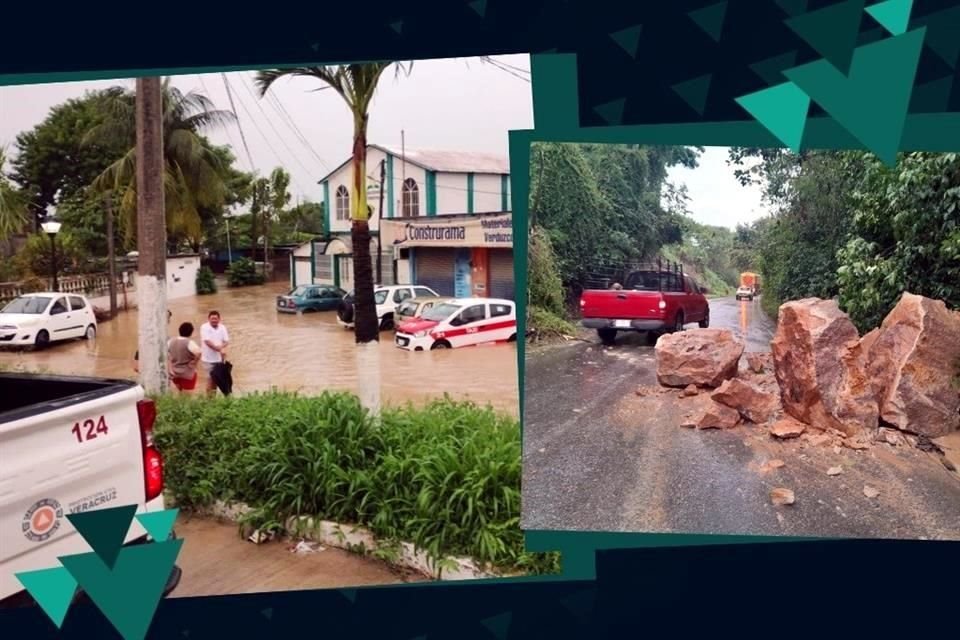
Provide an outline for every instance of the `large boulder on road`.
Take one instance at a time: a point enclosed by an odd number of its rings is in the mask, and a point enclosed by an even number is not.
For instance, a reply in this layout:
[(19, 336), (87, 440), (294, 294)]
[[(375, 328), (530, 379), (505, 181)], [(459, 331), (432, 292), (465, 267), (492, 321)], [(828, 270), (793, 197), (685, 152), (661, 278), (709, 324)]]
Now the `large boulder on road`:
[(735, 409), (746, 419), (755, 424), (764, 424), (772, 418), (780, 407), (779, 398), (775, 395), (763, 392), (753, 385), (738, 379), (732, 379), (724, 382), (712, 395), (713, 400), (728, 407)]
[(870, 349), (868, 371), (873, 379), (883, 421), (903, 430), (931, 437), (944, 436), (960, 427), (960, 314), (948, 310), (944, 302), (904, 292), (899, 302), (882, 323), (877, 337)]
[(771, 345), (776, 379), (780, 388), (783, 406), (786, 412), (803, 423), (825, 430), (833, 428), (847, 435), (855, 435), (878, 426), (879, 409), (875, 394), (866, 372), (866, 361), (856, 328), (834, 301), (811, 298), (785, 303), (780, 307), (778, 327)]
[(726, 380), (733, 378), (737, 375), (740, 358), (744, 350), (744, 345), (735, 339), (734, 334), (728, 329), (694, 329), (665, 335), (658, 340), (655, 349), (657, 360), (657, 379), (661, 385), (673, 387), (685, 387), (692, 384), (701, 387), (718, 387)]

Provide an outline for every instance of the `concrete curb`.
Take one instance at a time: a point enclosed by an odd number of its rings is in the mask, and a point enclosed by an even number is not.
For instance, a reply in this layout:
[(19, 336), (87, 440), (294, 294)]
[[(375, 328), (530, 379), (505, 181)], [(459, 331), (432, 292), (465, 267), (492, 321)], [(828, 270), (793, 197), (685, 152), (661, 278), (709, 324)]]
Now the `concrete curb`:
[[(382, 549), (386, 551), (394, 550), (395, 556), (390, 559), (391, 563), (403, 568), (415, 571), (435, 580), (456, 581), (510, 577), (515, 574), (503, 574), (486, 571), (473, 558), (449, 556), (435, 564), (425, 551), (417, 549), (413, 543), (402, 542), (397, 545), (386, 544), (368, 530), (362, 527), (318, 519), (308, 516), (293, 516), (283, 524), (287, 534), (326, 546), (363, 554)], [(243, 516), (252, 511), (250, 507), (241, 503), (228, 504), (217, 500), (212, 506), (197, 512), (202, 514), (237, 522)]]

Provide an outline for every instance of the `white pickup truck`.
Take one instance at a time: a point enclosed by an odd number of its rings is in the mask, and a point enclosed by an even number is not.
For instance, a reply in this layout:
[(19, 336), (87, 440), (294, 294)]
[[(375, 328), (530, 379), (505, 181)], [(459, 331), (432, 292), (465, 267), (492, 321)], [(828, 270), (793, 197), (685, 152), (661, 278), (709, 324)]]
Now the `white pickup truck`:
[[(137, 513), (163, 510), (163, 461), (152, 440), (157, 408), (138, 384), (127, 381), (41, 375), (0, 373), (0, 607), (32, 604), (15, 573), (56, 567), (60, 556), (90, 552), (90, 548), (66, 518), (67, 514), (137, 504)], [(135, 518), (124, 542), (129, 545), (150, 541), (146, 531)], [(176, 587), (182, 571), (175, 567), (166, 586), (164, 596)]]

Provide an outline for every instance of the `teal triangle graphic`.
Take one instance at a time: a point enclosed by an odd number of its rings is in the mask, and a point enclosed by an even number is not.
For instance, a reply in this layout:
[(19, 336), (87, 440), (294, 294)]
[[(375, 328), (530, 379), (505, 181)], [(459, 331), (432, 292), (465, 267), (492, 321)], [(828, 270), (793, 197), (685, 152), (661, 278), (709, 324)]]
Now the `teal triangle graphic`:
[(633, 58), (637, 57), (642, 29), (642, 25), (636, 25), (636, 26), (621, 30), (610, 34), (610, 37)]
[(790, 81), (764, 90), (737, 98), (736, 101), (758, 121), (794, 152), (799, 152), (802, 140), (810, 104), (810, 99), (801, 89)]
[(687, 81), (676, 84), (671, 87), (689, 106), (702, 116), (705, 110), (707, 99), (712, 78), (712, 74), (707, 74)]
[(622, 123), (623, 116), (625, 109), (626, 101), (625, 97), (617, 100), (594, 107), (594, 111), (604, 119), (610, 125), (616, 126)]
[(345, 589), (341, 590), (341, 594), (346, 598), (352, 603), (356, 604), (357, 593), (356, 589)]
[(93, 550), (103, 561), (109, 567), (113, 567), (115, 561), (130, 527), (137, 509), (136, 504), (106, 509), (102, 509), (67, 515), (67, 519), (76, 529)]
[(941, 113), (947, 111), (954, 82), (954, 76), (946, 76), (946, 77), (914, 87), (909, 109), (909, 113)]
[(781, 7), (782, 10), (792, 17), (806, 12), (808, 4), (807, 0), (776, 0), (776, 4)]
[(786, 25), (844, 74), (848, 72), (859, 32), (865, 0), (848, 0), (792, 18), (785, 21)]
[(500, 640), (505, 640), (512, 618), (512, 612), (505, 612), (505, 613), (482, 620), (481, 622), (494, 636)]
[(960, 5), (952, 8), (913, 20), (917, 25), (927, 27), (927, 34), (925, 44), (952, 68), (955, 68), (960, 58), (960, 13)]
[(403, 25), (403, 21), (398, 21), (390, 24), (390, 26), (397, 34), (401, 34), (402, 33)]
[(858, 36), (857, 48), (877, 42), (890, 36), (883, 27), (875, 27), (877, 28), (867, 30), (860, 33)]
[(486, 12), (487, 6), (487, 0), (475, 0), (469, 3), (469, 5), (479, 16), (484, 17)]
[(60, 561), (77, 581), (80, 586), (125, 640), (141, 640), (145, 637), (183, 543), (183, 539), (179, 539), (122, 548), (112, 571), (95, 552), (61, 557)]
[(775, 85), (784, 81), (786, 77), (782, 74), (784, 70), (792, 67), (796, 65), (797, 51), (791, 52), (772, 57), (750, 65), (751, 70), (769, 85)]
[(784, 73), (854, 137), (887, 164), (894, 165), (901, 140), (926, 29), (918, 29), (855, 50), (848, 78), (826, 61), (818, 61), (788, 70)]
[(15, 576), (59, 630), (62, 625), (71, 603), (76, 592), (77, 582), (74, 578), (63, 566), (54, 568), (17, 573)]
[(704, 8), (689, 12), (687, 15), (691, 19), (706, 33), (715, 41), (719, 42), (721, 38), (727, 6), (727, 2), (725, 1)]
[(866, 8), (866, 12), (885, 28), (894, 36), (902, 35), (907, 31), (909, 23), (913, 0), (888, 0)]
[(164, 541), (169, 538), (174, 526), (179, 509), (174, 508), (156, 512), (144, 513), (137, 515), (136, 518), (152, 538), (156, 541)]
[(273, 615), (274, 611), (273, 608), (266, 608), (261, 611), (262, 615), (269, 620), (272, 620)]

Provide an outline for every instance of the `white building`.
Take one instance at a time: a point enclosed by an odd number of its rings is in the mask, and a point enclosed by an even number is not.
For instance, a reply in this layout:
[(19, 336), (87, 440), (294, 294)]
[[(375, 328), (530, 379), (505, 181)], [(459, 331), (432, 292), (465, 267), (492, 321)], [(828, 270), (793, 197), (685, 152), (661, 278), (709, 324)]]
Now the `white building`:
[[(430, 286), (443, 295), (513, 297), (512, 220), (510, 202), (509, 162), (505, 157), (488, 154), (449, 151), (401, 150), (372, 144), (368, 146), (367, 168), (374, 279), (384, 283), (414, 283)], [(291, 281), (294, 286), (308, 282), (329, 283), (349, 290), (353, 286), (350, 208), (352, 165), (349, 159), (321, 180), (324, 197), (325, 226), (330, 237), (303, 245), (292, 254)], [(377, 241), (381, 244), (381, 278), (376, 278)], [(380, 179), (382, 166), (385, 176), (381, 207)]]

